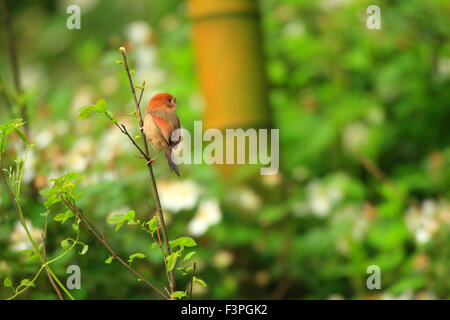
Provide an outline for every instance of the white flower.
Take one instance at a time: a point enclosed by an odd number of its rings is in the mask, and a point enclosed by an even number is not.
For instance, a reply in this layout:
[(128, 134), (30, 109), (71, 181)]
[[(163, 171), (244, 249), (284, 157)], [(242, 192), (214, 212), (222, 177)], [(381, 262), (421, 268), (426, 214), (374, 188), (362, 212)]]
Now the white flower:
[(437, 231), (439, 229), (440, 223), (447, 224), (449, 221), (442, 219), (448, 211), (448, 204), (444, 202), (438, 202), (428, 199), (422, 203), (421, 207), (410, 207), (407, 212), (405, 217), (407, 228), (413, 233), (417, 243), (422, 244), (428, 242)]
[(450, 74), (450, 58), (440, 58), (442, 59), (438, 59), (437, 74), (438, 79), (443, 80), (445, 80)]
[(171, 180), (163, 180), (158, 182), (158, 189), (161, 202), (161, 206), (166, 210), (176, 213), (182, 210), (189, 210), (194, 208), (197, 203), (199, 197), (201, 192), (200, 188), (194, 181), (190, 180), (175, 181)]
[(413, 291), (409, 290), (406, 290), (406, 291), (397, 296), (392, 295), (394, 294), (388, 293), (383, 293), (381, 296), (381, 300), (409, 300), (413, 298)]
[(304, 24), (298, 21), (294, 21), (287, 24), (284, 28), (284, 33), (288, 36), (292, 38), (297, 38), (304, 34), (305, 28)]
[(78, 140), (73, 146), (68, 154), (66, 155), (65, 160), (66, 168), (69, 169), (80, 172), (85, 170), (90, 162), (91, 156), (94, 150), (94, 146), (93, 142), (91, 138), (86, 138), (86, 137)]
[[(125, 151), (131, 149), (132, 145), (126, 140), (121, 132), (115, 127), (111, 127), (102, 134), (97, 145), (97, 149), (96, 156), (97, 160), (106, 163), (110, 161)], [(119, 123), (125, 125), (129, 130), (130, 128), (129, 123), (124, 120), (119, 120)]]
[(233, 190), (228, 194), (227, 199), (232, 203), (237, 203), (241, 207), (246, 210), (250, 211), (254, 211), (260, 208), (262, 204), (262, 200), (260, 196), (256, 192), (251, 189), (247, 188), (238, 188), (240, 189)]
[(193, 219), (188, 223), (188, 229), (191, 234), (195, 236), (201, 236), (206, 232), (209, 227), (220, 222), (222, 217), (222, 213), (217, 199), (210, 199), (201, 202), (199, 208), (196, 213)]
[(313, 213), (319, 217), (323, 217), (327, 215), (332, 207), (342, 198), (342, 194), (340, 190), (336, 184), (331, 184), (325, 185), (320, 183), (316, 181), (312, 181), (307, 185), (306, 190), (306, 195), (308, 203)]
[[(10, 236), (11, 249), (15, 251), (19, 251), (27, 249), (33, 249), (32, 245), (29, 239), (25, 230), (20, 221), (17, 221), (13, 231)], [(27, 226), (30, 232), (32, 238), (36, 244), (41, 241), (41, 235), (43, 230), (36, 228), (32, 226), (30, 221), (25, 220)]]
[(243, 189), (240, 193), (240, 202), (242, 207), (247, 210), (252, 211), (256, 210), (260, 208), (262, 204), (262, 200), (258, 194), (252, 190), (245, 188), (247, 189)]
[(151, 35), (151, 29), (147, 22), (143, 21), (137, 21), (130, 23), (126, 28), (126, 37), (132, 42), (136, 44), (142, 44), (146, 42), (148, 40)]
[(54, 134), (51, 129), (47, 128), (40, 132), (35, 136), (35, 140), (36, 142), (38, 147), (43, 149), (49, 145), (53, 140), (54, 136)]
[(216, 267), (221, 268), (226, 268), (231, 265), (232, 261), (233, 263), (234, 258), (233, 254), (229, 251), (225, 250), (223, 250), (216, 253), (213, 258), (213, 263)]
[[(36, 171), (35, 169), (37, 161), (36, 158), (35, 153), (33, 149), (32, 149), (28, 151), (28, 155), (26, 160), (24, 164), (22, 179), (25, 183), (30, 183), (34, 179), (36, 175)], [(25, 155), (25, 151), (23, 151), (21, 157), (23, 159)]]
[(362, 147), (367, 139), (369, 133), (369, 129), (363, 123), (359, 122), (354, 122), (356, 123), (352, 123), (345, 127), (342, 133), (343, 146), (346, 151), (353, 152), (358, 151), (359, 148)]

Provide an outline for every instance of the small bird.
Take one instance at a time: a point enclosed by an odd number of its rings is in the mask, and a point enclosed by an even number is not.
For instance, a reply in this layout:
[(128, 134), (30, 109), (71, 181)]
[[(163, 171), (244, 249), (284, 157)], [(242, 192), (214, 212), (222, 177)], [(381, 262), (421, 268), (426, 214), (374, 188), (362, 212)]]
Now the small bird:
[[(180, 122), (176, 112), (176, 107), (177, 99), (167, 93), (160, 93), (152, 97), (146, 109), (143, 131), (153, 147), (159, 151), (164, 150), (166, 159), (167, 159), (170, 170), (175, 172), (179, 177), (180, 175), (177, 165), (172, 160), (172, 148), (176, 146), (181, 140), (180, 130)], [(152, 162), (156, 159), (159, 154), (158, 155), (149, 161)]]

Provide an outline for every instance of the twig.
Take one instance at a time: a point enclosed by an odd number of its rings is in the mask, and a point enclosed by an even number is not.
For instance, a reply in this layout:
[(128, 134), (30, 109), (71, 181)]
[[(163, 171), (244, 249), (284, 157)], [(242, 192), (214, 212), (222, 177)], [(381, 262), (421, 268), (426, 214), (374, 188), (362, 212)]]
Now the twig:
[[(49, 269), (48, 271), (48, 266), (46, 266), (45, 269), (50, 282), (57, 294), (60, 300), (64, 300), (64, 299), (61, 293), (55, 283), (51, 275)], [(46, 237), (44, 233), (41, 234), (42, 239), (43, 249), (43, 255), (44, 265), (46, 262)]]
[[(13, 79), (14, 81), (16, 91), (18, 95), (21, 95), (23, 91), (22, 90), (19, 67), (15, 45), (13, 38), (11, 24), (10, 25), (8, 6), (7, 8), (6, 0), (1, 0), (3, 14), (2, 15), (2, 21), (4, 26), (5, 34), (6, 45), (11, 63)], [(26, 105), (21, 105), (21, 118), (25, 121), (24, 128), (25, 133), (27, 136), (28, 128), (26, 113)]]
[(3, 166), (0, 160), (0, 176), (2, 181), (6, 188), (12, 202), (14, 206), (16, 212), (23, 227), (26, 232), (29, 239), (34, 249), (36, 256), (40, 259), (43, 264), (41, 268), (45, 265), (47, 271), (71, 300), (74, 300), (74, 298), (61, 283), (40, 254), (37, 246), (31, 235), (23, 217), (22, 211), (18, 204), (18, 200), (16, 199), (14, 194), (11, 188), (8, 183), (3, 171)]
[(74, 203), (68, 200), (63, 198), (63, 200), (66, 205), (75, 215), (77, 217), (81, 220), (87, 229), (112, 255), (114, 259), (115, 259), (131, 272), (143, 282), (152, 289), (158, 294), (165, 299), (169, 301), (169, 297), (167, 296), (161, 291), (147, 280), (139, 273), (135, 270), (128, 264), (120, 258), (120, 257), (109, 245), (104, 238), (97, 233), (91, 226), (82, 212)]
[[(149, 155), (149, 151), (147, 141), (143, 126), (144, 125), (140, 108), (140, 104), (142, 96), (142, 91), (139, 101), (138, 101), (133, 83), (129, 69), (125, 52), (125, 49), (121, 46), (120, 51), (122, 55), (124, 64), (129, 81), (130, 86), (132, 94), (136, 107), (136, 111), (138, 118), (140, 130), (143, 138), (145, 150), (146, 158), (146, 164), (148, 168), (149, 174), (152, 184), (152, 189), (153, 195), (156, 201), (157, 210), (159, 215), (164, 242), (167, 253), (167, 255), (171, 255), (170, 247), (167, 235), (167, 230), (163, 215), (158, 192), (156, 182), (153, 171), (151, 162), (147, 161), (150, 159)], [(175, 290), (175, 279), (174, 272), (173, 269), (170, 273), (170, 290), (172, 294)]]
[(192, 275), (190, 287), (190, 295), (189, 299), (191, 300), (192, 299), (193, 287), (193, 281), (195, 274), (197, 264), (195, 261), (193, 265), (193, 270)]
[[(166, 256), (162, 245), (161, 236), (160, 238), (159, 227), (157, 223), (156, 228), (156, 230), (158, 238), (158, 240), (157, 242), (153, 234), (154, 233), (150, 233), (153, 239), (158, 245), (159, 249), (160, 248), (163, 258), (166, 271), (167, 276), (169, 282), (170, 284), (170, 275), (167, 271), (168, 270)], [(170, 297), (170, 294), (169, 295)]]

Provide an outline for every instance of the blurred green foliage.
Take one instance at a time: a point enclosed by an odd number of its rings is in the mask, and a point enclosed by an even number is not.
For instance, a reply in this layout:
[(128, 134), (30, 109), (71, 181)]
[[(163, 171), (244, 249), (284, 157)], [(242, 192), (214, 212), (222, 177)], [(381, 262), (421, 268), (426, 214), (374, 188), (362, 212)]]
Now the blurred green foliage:
[[(209, 287), (194, 286), (194, 298), (356, 299), (367, 298), (450, 298), (449, 264), (450, 186), (450, 41), (450, 2), (442, 0), (421, 1), (267, 0), (261, 2), (261, 21), (274, 126), (280, 129), (280, 174), (261, 177), (250, 167), (241, 167), (235, 180), (223, 180), (216, 168), (204, 165), (181, 166), (182, 180), (169, 176), (165, 161), (158, 161), (155, 169), (169, 225), (169, 238), (192, 234), (199, 246), (193, 260), (198, 262), (198, 271)], [(196, 80), (186, 3), (177, 1), (79, 1), (82, 11), (81, 30), (68, 30), (65, 26), (67, 1), (9, 1), (25, 95), (15, 98), (10, 66), (4, 41), (0, 41), (0, 124), (16, 116), (8, 111), (19, 101), (26, 102), (31, 142), (36, 145), (25, 168), (22, 207), (33, 227), (42, 229), (43, 200), (35, 191), (48, 187), (49, 180), (72, 170), (83, 173), (78, 204), (99, 227), (122, 257), (139, 251), (147, 257), (134, 262), (136, 269), (159, 286), (166, 286), (163, 263), (158, 250), (150, 248), (151, 239), (131, 225), (117, 231), (105, 221), (113, 214), (135, 210), (137, 218), (147, 218), (153, 202), (145, 166), (117, 129), (99, 116), (77, 121), (78, 109), (105, 97), (112, 111), (138, 135), (139, 130), (130, 114), (134, 107), (125, 72), (115, 61), (121, 57), (117, 47), (126, 45), (136, 81), (148, 83), (143, 101), (148, 101), (153, 93), (169, 91), (179, 99), (179, 115), (183, 126), (189, 130), (202, 116), (203, 104)], [(156, 297), (114, 262), (105, 265), (108, 253), (83, 230), (79, 239), (90, 246), (85, 256), (69, 253), (52, 270), (64, 280), (68, 264), (78, 264), (82, 271), (82, 288), (72, 293), (79, 299), (143, 299)], [(36, 266), (17, 251), (25, 247), (13, 208), (3, 187), (0, 196), (0, 278), (21, 279), (34, 273)], [(71, 230), (71, 225), (50, 224), (47, 249), (52, 257), (61, 253), (60, 243)], [(35, 287), (20, 297), (24, 299), (56, 298), (47, 279), (42, 275)], [(366, 29), (366, 8), (372, 3), (381, 7), (382, 30)], [(372, 264), (381, 267), (381, 290), (366, 289), (366, 268)], [(9, 162), (24, 150), (18, 137), (8, 144)], [(177, 289), (184, 290), (189, 284), (180, 276)], [(0, 287), (0, 298), (8, 297), (8, 289)]]

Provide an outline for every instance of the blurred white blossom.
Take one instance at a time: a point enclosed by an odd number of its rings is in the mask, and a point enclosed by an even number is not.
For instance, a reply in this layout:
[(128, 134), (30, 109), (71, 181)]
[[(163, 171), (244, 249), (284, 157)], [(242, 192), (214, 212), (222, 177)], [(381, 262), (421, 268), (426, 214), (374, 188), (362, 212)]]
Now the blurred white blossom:
[(222, 217), (222, 213), (217, 199), (209, 199), (201, 202), (199, 208), (196, 213), (193, 219), (188, 223), (188, 229), (191, 234), (195, 236), (201, 236), (206, 232), (209, 227), (220, 222)]
[(126, 26), (126, 31), (125, 31), (127, 39), (135, 44), (145, 44), (151, 35), (151, 29), (148, 23), (144, 21), (134, 21)]
[(260, 196), (256, 192), (246, 186), (245, 188), (238, 188), (229, 192), (227, 196), (228, 200), (233, 203), (236, 203), (242, 208), (249, 211), (253, 211), (261, 208), (262, 200)]
[(448, 217), (450, 209), (448, 203), (442, 202), (438, 202), (428, 199), (423, 201), (422, 205), (419, 207), (411, 206), (408, 210), (405, 217), (407, 226), (414, 235), (416, 242), (420, 244), (423, 244), (429, 241), (439, 228), (442, 223), (448, 225), (450, 222), (446, 217)]
[(213, 263), (216, 267), (221, 268), (225, 268), (229, 267), (232, 263), (234, 259), (234, 257), (232, 253), (230, 251), (226, 250), (221, 250), (214, 255), (213, 259)]
[(292, 38), (297, 38), (304, 34), (305, 28), (304, 24), (298, 21), (292, 21), (294, 22), (290, 22), (284, 27), (284, 31), (283, 29), (285, 35)]
[(306, 197), (310, 208), (315, 215), (319, 217), (323, 217), (327, 215), (331, 209), (342, 197), (342, 193), (337, 183), (321, 183), (315, 180), (306, 185)]
[[(102, 134), (97, 144), (96, 157), (98, 161), (106, 163), (128, 150), (131, 150), (133, 147), (126, 139), (122, 133), (115, 127), (110, 127)], [(121, 119), (118, 123), (125, 125), (129, 129), (130, 127), (129, 122)]]
[[(24, 166), (22, 178), (23, 182), (28, 183), (30, 183), (35, 178), (36, 174), (36, 166), (37, 160), (35, 155), (35, 151), (31, 148), (28, 152), (27, 158), (24, 164)], [(21, 151), (20, 158), (24, 158), (25, 156), (25, 151)]]
[(444, 80), (448, 78), (450, 74), (450, 58), (440, 58), (439, 60), (438, 58), (437, 69), (437, 76), (439, 80)]
[[(14, 229), (10, 236), (11, 249), (15, 251), (19, 251), (27, 249), (33, 249), (32, 244), (31, 244), (26, 232), (20, 221), (17, 221), (15, 225)], [(25, 220), (27, 226), (30, 232), (32, 238), (37, 245), (41, 240), (41, 235), (44, 230), (37, 228), (33, 227), (29, 220)]]
[(381, 296), (381, 300), (409, 300), (413, 299), (413, 291), (411, 290), (407, 290), (405, 291), (399, 295), (396, 296), (391, 293), (383, 293)]
[(199, 198), (201, 192), (200, 188), (195, 181), (191, 180), (176, 180), (178, 181), (170, 180), (162, 180), (158, 182), (158, 189), (161, 202), (161, 205), (164, 209), (174, 213), (176, 213), (182, 210), (189, 210), (194, 208)]
[(363, 146), (367, 139), (369, 134), (369, 130), (366, 125), (360, 122), (355, 122), (346, 126), (343, 131), (342, 134), (343, 145), (344, 149), (350, 152), (355, 152), (359, 150)]
[(35, 140), (37, 143), (38, 148), (42, 148), (43, 149), (46, 147), (53, 141), (54, 135), (53, 130), (52, 132), (51, 128), (47, 127), (47, 128), (41, 131), (35, 135)]
[(66, 168), (72, 170), (80, 172), (85, 170), (90, 162), (94, 149), (94, 145), (93, 140), (89, 137), (82, 137), (75, 143), (65, 157), (64, 163)]

